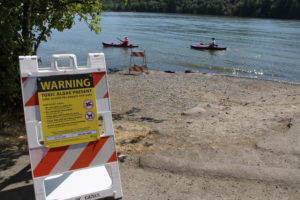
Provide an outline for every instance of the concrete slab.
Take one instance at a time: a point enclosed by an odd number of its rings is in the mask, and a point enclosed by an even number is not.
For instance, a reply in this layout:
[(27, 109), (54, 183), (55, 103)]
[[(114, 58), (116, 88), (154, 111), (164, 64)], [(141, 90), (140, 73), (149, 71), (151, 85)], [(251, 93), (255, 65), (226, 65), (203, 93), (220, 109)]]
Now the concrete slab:
[(200, 150), (198, 155), (191, 156), (191, 152), (186, 152), (173, 152), (168, 154), (166, 153), (158, 153), (154, 155), (146, 155), (140, 157), (140, 167), (145, 168), (150, 168), (171, 171), (169, 172), (185, 174), (195, 176), (214, 176), (218, 177), (242, 179), (253, 180), (257, 180), (267, 182), (273, 182), (291, 185), (300, 184), (300, 169), (295, 167), (300, 163), (291, 163), (284, 165), (280, 162), (281, 158), (274, 156), (270, 156), (270, 160), (275, 159), (273, 167), (271, 161), (268, 163), (258, 159), (263, 159), (266, 155), (261, 156), (261, 158), (253, 152), (245, 153), (237, 153), (227, 152), (228, 156), (224, 158), (225, 152), (217, 153), (211, 153)]

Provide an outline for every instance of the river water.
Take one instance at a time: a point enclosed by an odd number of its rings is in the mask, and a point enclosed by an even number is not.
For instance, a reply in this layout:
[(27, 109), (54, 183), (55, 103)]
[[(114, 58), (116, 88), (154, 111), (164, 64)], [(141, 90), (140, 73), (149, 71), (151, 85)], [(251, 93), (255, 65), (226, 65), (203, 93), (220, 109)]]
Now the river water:
[[(131, 50), (122, 48), (103, 48), (102, 42), (112, 42), (119, 43), (118, 38), (129, 37), (130, 43), (139, 45), (139, 50), (145, 50), (149, 69), (168, 71), (184, 71), (188, 70), (206, 73), (222, 74), (288, 82), (300, 83), (300, 21), (294, 20), (284, 20), (262, 19), (230, 17), (217, 17), (193, 15), (171, 14), (103, 12), (101, 22), (102, 32), (98, 35), (90, 31), (84, 22), (77, 22), (72, 29), (62, 32), (54, 31), (47, 43), (42, 43), (37, 54), (42, 60), (40, 66), (50, 66), (50, 55), (60, 53), (72, 53), (76, 55), (79, 65), (86, 65), (87, 53), (92, 52), (104, 52), (108, 69), (128, 69)], [(210, 37), (215, 37), (218, 45), (227, 47), (227, 51), (202, 51), (191, 49), (190, 45), (210, 42)], [(136, 59), (138, 65), (142, 60)]]

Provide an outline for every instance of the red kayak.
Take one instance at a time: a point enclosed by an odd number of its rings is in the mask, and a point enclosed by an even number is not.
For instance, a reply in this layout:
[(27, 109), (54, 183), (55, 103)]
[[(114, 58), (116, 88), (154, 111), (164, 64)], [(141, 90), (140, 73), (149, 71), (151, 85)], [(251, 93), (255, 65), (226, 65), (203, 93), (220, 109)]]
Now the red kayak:
[(191, 45), (191, 48), (195, 49), (204, 50), (226, 50), (227, 48), (228, 47), (213, 46), (208, 45), (204, 45), (200, 44), (201, 45)]
[(140, 47), (138, 45), (128, 44), (129, 45), (124, 45), (116, 43), (108, 43), (102, 42), (103, 46), (106, 47), (120, 47), (127, 48), (131, 48)]

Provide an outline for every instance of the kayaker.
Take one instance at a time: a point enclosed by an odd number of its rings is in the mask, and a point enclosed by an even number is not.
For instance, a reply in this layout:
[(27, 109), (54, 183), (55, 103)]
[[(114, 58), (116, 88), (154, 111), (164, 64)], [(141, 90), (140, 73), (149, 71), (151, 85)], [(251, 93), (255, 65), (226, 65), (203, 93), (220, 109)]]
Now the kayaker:
[(124, 39), (123, 41), (122, 39), (122, 43), (119, 44), (123, 46), (128, 46), (129, 42), (127, 35)]
[(217, 47), (216, 42), (215, 38), (211, 38), (212, 41), (209, 43), (210, 48), (211, 47), (215, 47), (216, 45)]

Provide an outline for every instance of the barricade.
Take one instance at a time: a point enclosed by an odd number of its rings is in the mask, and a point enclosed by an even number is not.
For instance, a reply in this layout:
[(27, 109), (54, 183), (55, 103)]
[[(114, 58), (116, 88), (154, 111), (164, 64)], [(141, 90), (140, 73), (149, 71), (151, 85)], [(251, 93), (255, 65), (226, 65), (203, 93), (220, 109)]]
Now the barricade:
[[(112, 197), (117, 200), (123, 197), (119, 169), (116, 152), (107, 80), (105, 59), (103, 53), (88, 53), (87, 66), (77, 66), (76, 56), (72, 54), (64, 54), (52, 55), (50, 68), (39, 68), (36, 56), (19, 56), (21, 82), (26, 128), (35, 194), (37, 200), (71, 199), (76, 200), (91, 200)], [(70, 62), (69, 67), (58, 67), (58, 61), (65, 60)], [(104, 120), (99, 126), (98, 118)]]
[[(145, 50), (143, 51), (132, 51), (131, 49), (130, 60), (129, 73), (132, 72), (142, 72), (146, 70), (147, 72), (148, 70), (146, 59), (146, 55)], [(142, 60), (141, 64), (136, 64), (136, 59), (138, 59), (139, 58), (143, 59)]]

